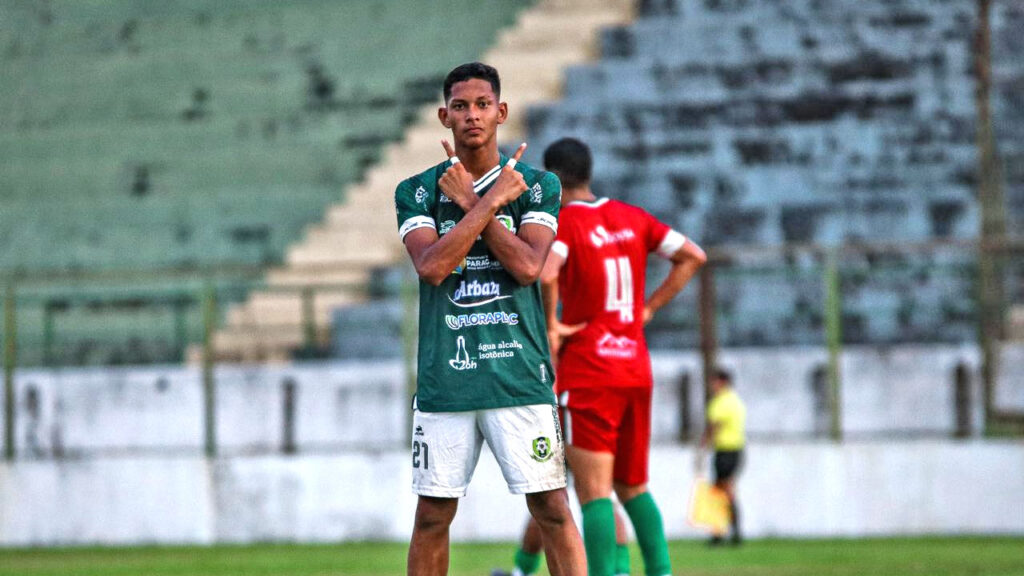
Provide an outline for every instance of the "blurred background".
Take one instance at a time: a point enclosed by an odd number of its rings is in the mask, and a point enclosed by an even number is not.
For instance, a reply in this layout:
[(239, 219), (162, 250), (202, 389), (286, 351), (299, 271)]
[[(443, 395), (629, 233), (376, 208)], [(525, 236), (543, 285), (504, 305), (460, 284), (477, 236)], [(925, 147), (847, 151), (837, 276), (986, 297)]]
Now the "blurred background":
[[(582, 138), (595, 152), (595, 193), (636, 203), (708, 248), (711, 259), (701, 276), (648, 327), (656, 380), (651, 481), (673, 539), (702, 535), (685, 522), (695, 441), (702, 429), (707, 367), (727, 367), (748, 407), (750, 448), (739, 488), (749, 537), (1024, 533), (1024, 215), (1024, 4), (1009, 0), (450, 0), (442, 6), (417, 0), (0, 0), (0, 280), (3, 292), (3, 460), (0, 464), (0, 546), (406, 539), (415, 503), (407, 457), (416, 329), (416, 280), (397, 234), (392, 192), (399, 181), (444, 159), (436, 113), (444, 74), (460, 63), (479, 59), (498, 68), (512, 119), (499, 130), (504, 150), (528, 141), (527, 161), (539, 166), (545, 145), (566, 135)], [(514, 540), (526, 517), (522, 499), (511, 497), (487, 454), (452, 530), (455, 540)]]

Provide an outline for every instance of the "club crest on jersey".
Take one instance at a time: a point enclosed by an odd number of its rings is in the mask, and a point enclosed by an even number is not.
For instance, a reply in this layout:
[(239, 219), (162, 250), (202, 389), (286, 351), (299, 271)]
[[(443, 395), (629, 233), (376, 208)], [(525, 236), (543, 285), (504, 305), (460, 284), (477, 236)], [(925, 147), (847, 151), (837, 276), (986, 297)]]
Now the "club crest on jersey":
[(464, 308), (475, 307), (511, 297), (510, 295), (501, 296), (501, 286), (495, 282), (480, 282), (476, 280), (469, 281), (471, 282), (461, 281), (453, 296), (448, 297), (451, 303)]
[(516, 229), (513, 218), (511, 216), (503, 214), (498, 214), (496, 217), (501, 224), (512, 233), (516, 233)]
[(600, 248), (608, 244), (615, 244), (632, 240), (636, 237), (635, 232), (631, 229), (618, 230), (614, 232), (610, 232), (599, 224), (590, 234), (590, 239), (594, 245)]
[(443, 236), (449, 232), (454, 228), (456, 224), (454, 220), (447, 220), (442, 222), (438, 228), (438, 232), (439, 236)]

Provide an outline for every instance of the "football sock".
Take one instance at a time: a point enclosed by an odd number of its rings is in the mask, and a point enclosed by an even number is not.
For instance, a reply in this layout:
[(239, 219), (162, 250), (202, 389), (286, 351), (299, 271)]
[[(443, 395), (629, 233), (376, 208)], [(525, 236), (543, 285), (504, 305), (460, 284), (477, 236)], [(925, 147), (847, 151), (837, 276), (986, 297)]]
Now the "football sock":
[(613, 576), (615, 572), (616, 552), (616, 535), (613, 505), (609, 498), (602, 498), (591, 501), (582, 506), (582, 517), (584, 544), (588, 566), (588, 576)]
[(528, 576), (536, 573), (539, 567), (540, 561), (540, 554), (531, 554), (526, 552), (521, 548), (517, 550), (515, 557), (515, 566), (520, 573)]
[(740, 514), (737, 500), (733, 499), (730, 502), (730, 506), (731, 518), (730, 522), (732, 530), (732, 536), (733, 540), (738, 542), (742, 539), (739, 526), (739, 518)]
[(662, 518), (658, 508), (648, 491), (622, 504), (633, 525), (637, 540), (644, 560), (645, 572), (648, 576), (662, 576), (671, 573), (670, 563)]
[(616, 575), (629, 575), (631, 570), (630, 557), (628, 546), (623, 544), (617, 544), (616, 549), (615, 572)]

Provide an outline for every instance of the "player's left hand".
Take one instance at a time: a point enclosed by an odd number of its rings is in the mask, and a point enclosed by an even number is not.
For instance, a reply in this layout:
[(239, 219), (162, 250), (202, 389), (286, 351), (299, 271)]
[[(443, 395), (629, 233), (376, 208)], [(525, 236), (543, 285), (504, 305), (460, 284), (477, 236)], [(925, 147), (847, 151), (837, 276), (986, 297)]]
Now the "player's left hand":
[(450, 143), (446, 140), (442, 140), (441, 143), (449, 159), (452, 160), (452, 164), (437, 182), (443, 194), (464, 211), (467, 212), (471, 209), (477, 198), (473, 188), (473, 179), (462, 163), (458, 159)]

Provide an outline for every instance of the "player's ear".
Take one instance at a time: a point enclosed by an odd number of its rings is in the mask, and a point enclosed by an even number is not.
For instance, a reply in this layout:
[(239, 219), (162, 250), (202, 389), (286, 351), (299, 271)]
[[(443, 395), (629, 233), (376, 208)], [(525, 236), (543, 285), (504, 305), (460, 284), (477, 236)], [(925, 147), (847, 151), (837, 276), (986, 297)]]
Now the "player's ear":
[(498, 124), (501, 124), (505, 122), (508, 116), (508, 107), (506, 102), (500, 102), (498, 105)]
[(447, 107), (439, 107), (438, 112), (438, 117), (440, 121), (444, 127), (450, 129), (451, 125), (448, 115)]

